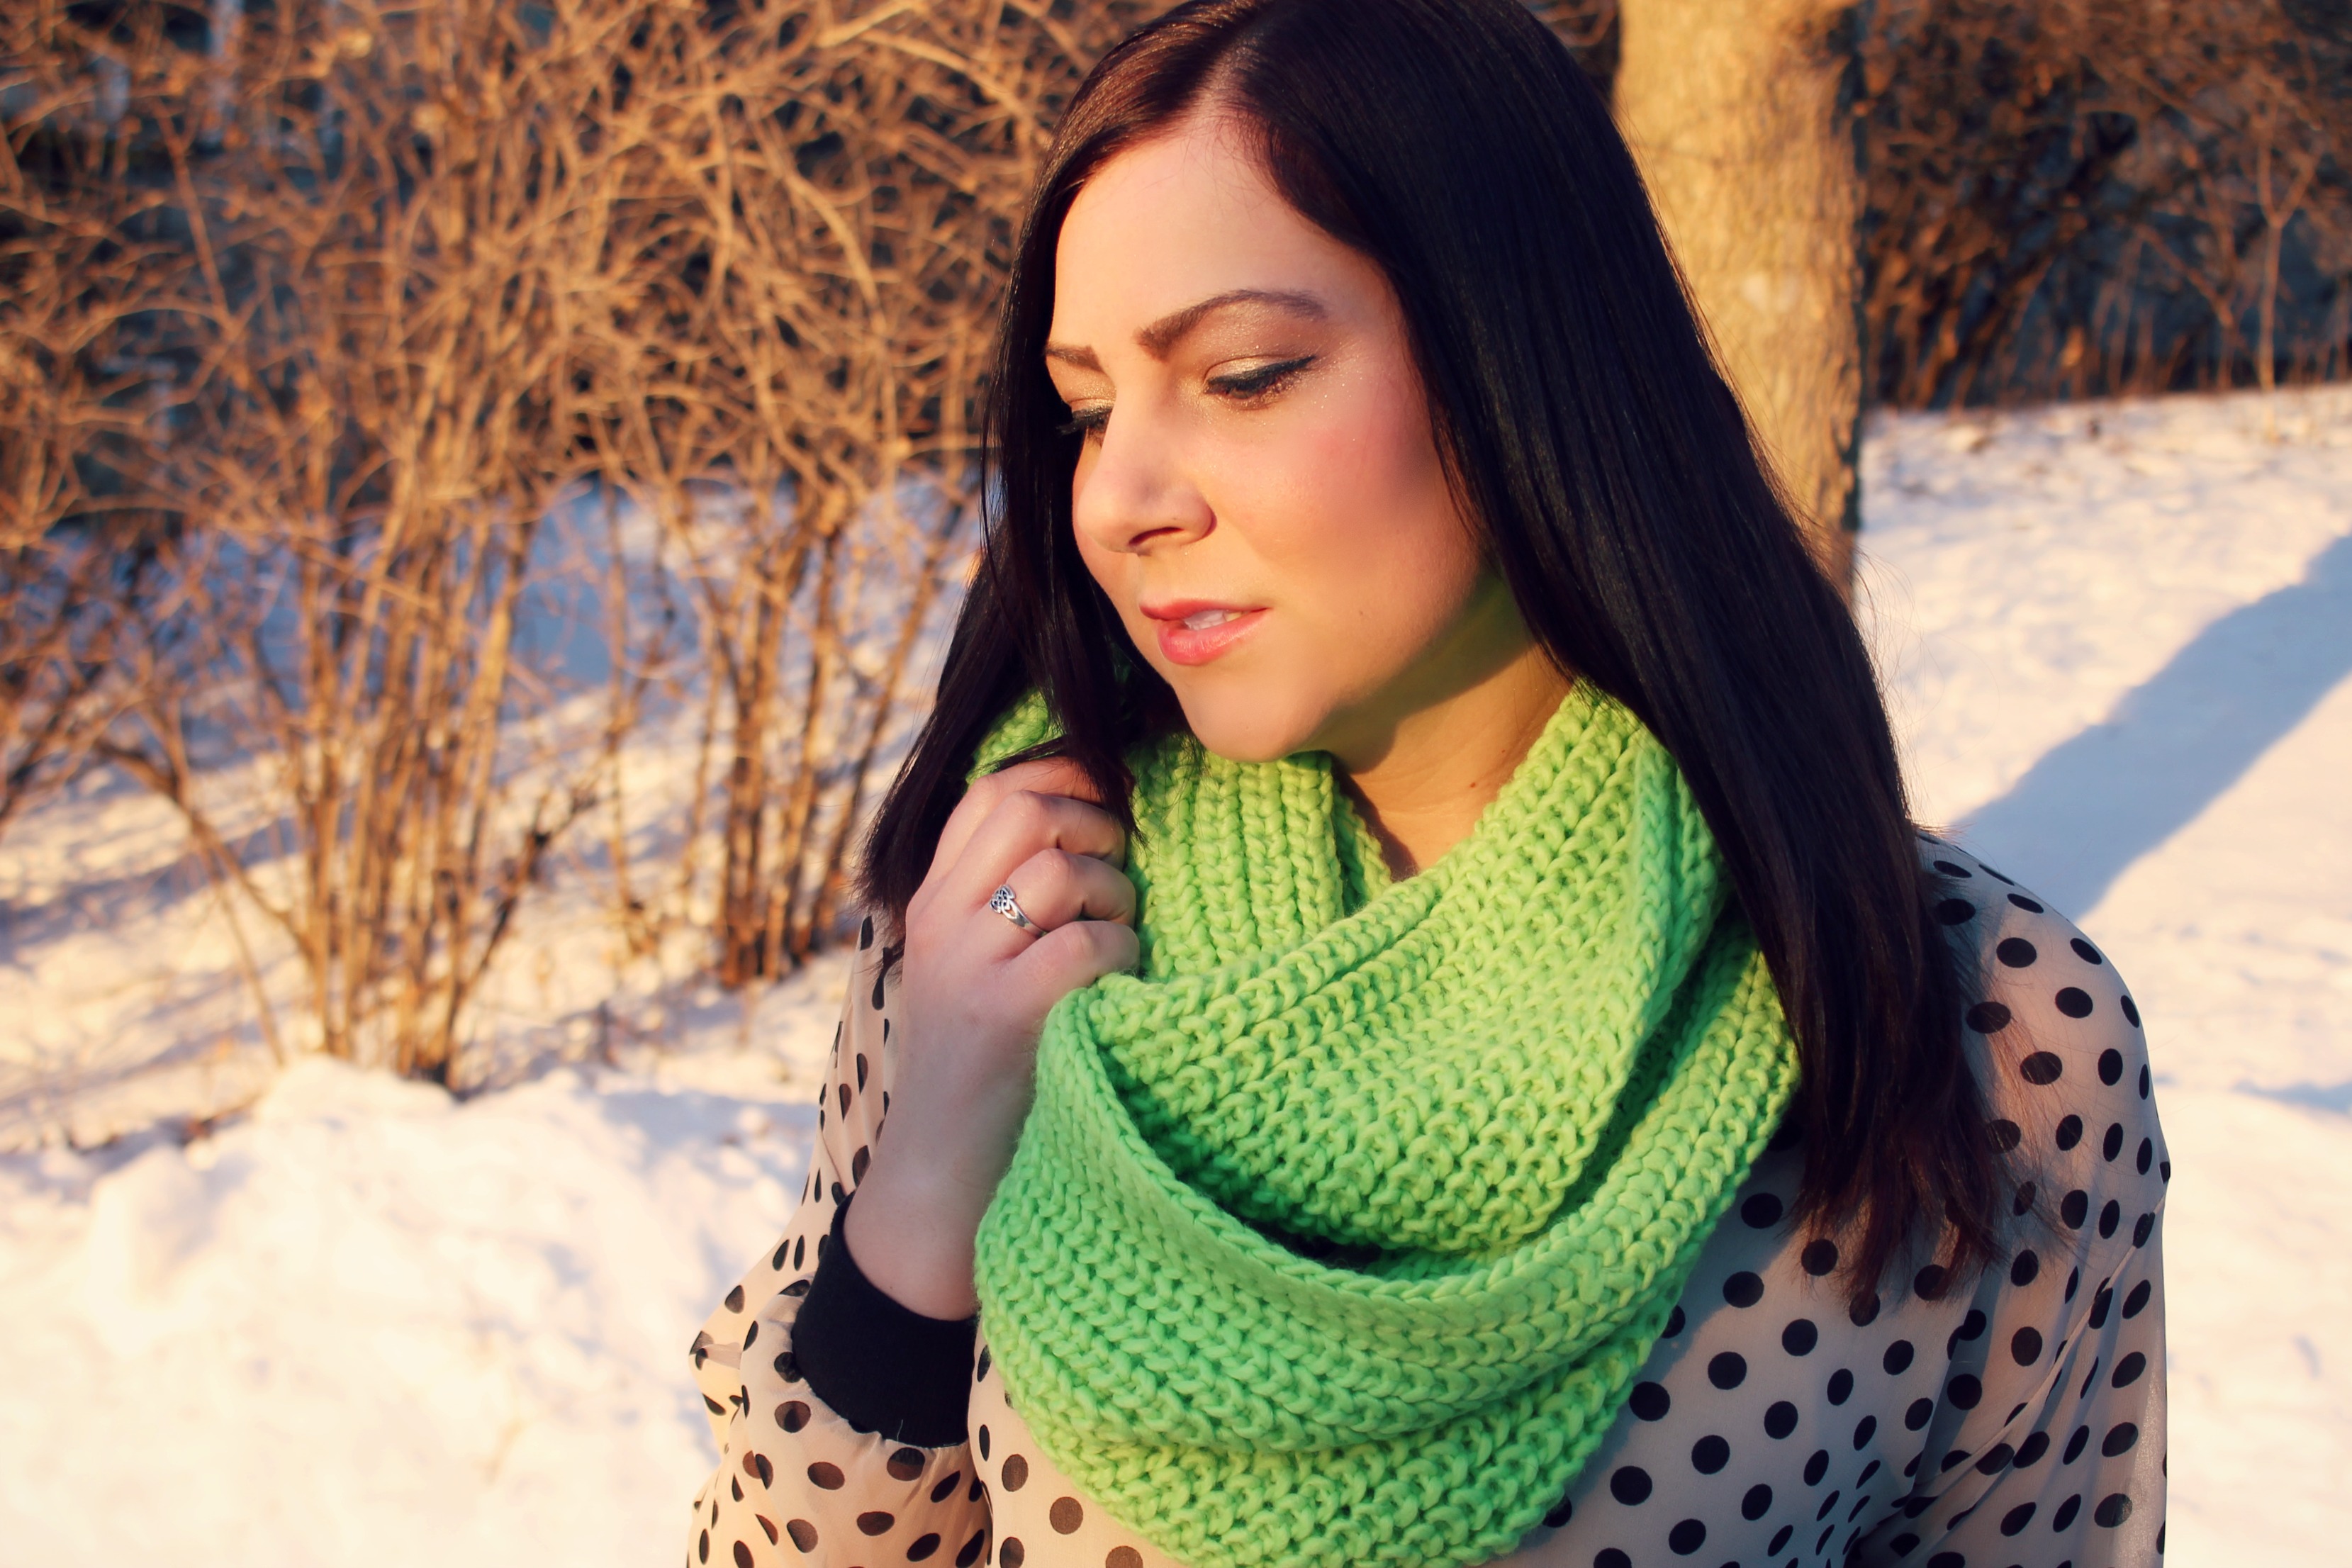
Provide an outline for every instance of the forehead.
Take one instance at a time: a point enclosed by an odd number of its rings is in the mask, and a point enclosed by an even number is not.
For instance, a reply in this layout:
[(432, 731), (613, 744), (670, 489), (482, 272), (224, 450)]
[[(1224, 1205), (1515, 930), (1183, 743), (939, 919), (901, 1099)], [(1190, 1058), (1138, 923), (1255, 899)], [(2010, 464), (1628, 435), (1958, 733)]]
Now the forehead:
[(1386, 288), (1376, 268), (1298, 215), (1276, 189), (1254, 152), (1246, 131), (1228, 118), (1202, 114), (1109, 160), (1082, 188), (1066, 217), (1057, 245), (1053, 340), (1104, 349), (1134, 342), (1151, 323), (1216, 296), (1232, 293), (1307, 294), (1322, 300), (1335, 313), (1376, 307)]

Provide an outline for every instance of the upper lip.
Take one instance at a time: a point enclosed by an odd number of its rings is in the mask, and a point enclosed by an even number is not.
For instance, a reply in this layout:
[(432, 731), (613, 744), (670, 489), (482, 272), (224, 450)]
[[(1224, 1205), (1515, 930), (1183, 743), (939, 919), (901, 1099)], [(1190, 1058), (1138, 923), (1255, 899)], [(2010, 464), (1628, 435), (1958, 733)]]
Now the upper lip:
[(1139, 605), (1139, 612), (1148, 618), (1162, 621), (1179, 621), (1207, 611), (1229, 611), (1238, 614), (1247, 613), (1257, 606), (1202, 599), (1182, 599)]

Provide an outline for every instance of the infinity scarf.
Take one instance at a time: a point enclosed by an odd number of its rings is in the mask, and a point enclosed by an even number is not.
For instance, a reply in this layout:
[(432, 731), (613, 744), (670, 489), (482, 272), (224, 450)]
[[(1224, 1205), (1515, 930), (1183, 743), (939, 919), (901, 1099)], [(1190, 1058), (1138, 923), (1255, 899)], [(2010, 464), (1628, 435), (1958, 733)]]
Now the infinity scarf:
[[(1612, 1422), (1708, 1237), (1780, 1120), (1796, 1078), (1793, 1047), (1764, 962), (1729, 900), (1716, 845), (1671, 757), (1624, 708), (1579, 685), (1465, 840), (1416, 877), (1395, 884), (1322, 753), (1236, 764), (1181, 736), (1141, 749), (1129, 873), (1141, 891), (1139, 973), (1108, 976), (1054, 1007), (1037, 1049), (1034, 1106), (978, 1237), (977, 1279), (986, 1336), (1012, 1401), (1053, 1459), (1116, 1517), (1191, 1568), (1381, 1563), (1451, 1568), (1507, 1553), (1556, 1506)], [(981, 754), (982, 768), (1051, 733), (1034, 697), (1000, 725)]]

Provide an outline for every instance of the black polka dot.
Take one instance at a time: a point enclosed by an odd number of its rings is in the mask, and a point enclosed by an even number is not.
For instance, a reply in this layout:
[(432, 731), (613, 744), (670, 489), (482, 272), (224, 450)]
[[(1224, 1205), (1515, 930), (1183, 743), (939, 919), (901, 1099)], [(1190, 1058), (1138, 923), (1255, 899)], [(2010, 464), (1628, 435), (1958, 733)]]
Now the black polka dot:
[(1637, 1465), (1618, 1468), (1611, 1476), (1609, 1484), (1612, 1496), (1620, 1503), (1628, 1506), (1636, 1506), (1645, 1501), (1653, 1492), (1653, 1481), (1647, 1471)]
[(2014, 886), (2013, 879), (2009, 878), (1988, 864), (1979, 863), (1979, 867), (1985, 873), (2008, 885)]
[(1759, 1276), (1751, 1271), (1741, 1270), (1733, 1274), (1725, 1280), (1722, 1289), (1723, 1298), (1728, 1305), (1738, 1309), (1750, 1308), (1761, 1300), (1764, 1291), (1763, 1283)]
[(2043, 1339), (2039, 1331), (2032, 1326), (2021, 1327), (2012, 1336), (2011, 1345), (2012, 1357), (2019, 1366), (2032, 1366), (2040, 1359), (2043, 1347)]
[(1874, 1321), (1879, 1314), (1881, 1307), (1880, 1298), (1873, 1292), (1850, 1304), (1848, 1313), (1851, 1321), (1857, 1327), (1865, 1327)]
[(959, 1470), (950, 1472), (932, 1487), (929, 1499), (934, 1505), (942, 1502), (957, 1489), (962, 1481), (962, 1473)]
[(2003, 940), (1996, 946), (1995, 954), (2000, 963), (2011, 968), (2023, 968), (2032, 965), (2038, 959), (2038, 951), (2032, 942), (2022, 938), (2011, 937)]
[(2120, 1080), (2125, 1066), (2121, 1052), (2110, 1047), (2103, 1051), (2098, 1060), (2097, 1069), (2099, 1078), (2104, 1084), (2113, 1086)]
[(1785, 1352), (1790, 1355), (1801, 1357), (1810, 1354), (1819, 1342), (1819, 1329), (1811, 1320), (1801, 1318), (1790, 1321), (1782, 1331), (1781, 1342)]
[(1832, 1241), (1823, 1238), (1810, 1241), (1801, 1253), (1801, 1264), (1809, 1275), (1818, 1278), (1826, 1276), (1836, 1269), (1839, 1257), (1838, 1249)]
[(2089, 1199), (2087, 1193), (2081, 1189), (2074, 1189), (2066, 1194), (2060, 1204), (2060, 1216), (2068, 1228), (2080, 1229), (2088, 1215)]
[(2012, 1214), (2021, 1217), (2032, 1210), (2037, 1196), (2037, 1184), (2028, 1180), (2018, 1188), (2012, 1203)]
[(1025, 1561), (1025, 1548), (1018, 1537), (1008, 1536), (999, 1544), (996, 1556), (1000, 1568), (1022, 1568)]
[(1898, 1339), (1888, 1345), (1882, 1358), (1883, 1371), (1891, 1375), (1900, 1374), (1911, 1365), (1915, 1356), (1915, 1348), (1909, 1341)]
[(1673, 1310), (1662, 1332), (1664, 1338), (1672, 1339), (1678, 1336), (1683, 1331), (1685, 1325), (1685, 1315), (1682, 1307), (1678, 1303)]
[(1950, 1403), (1963, 1410), (1973, 1409), (1981, 1401), (1982, 1386), (1979, 1379), (1968, 1373), (1961, 1373), (1953, 1377), (1946, 1386), (1946, 1396)]
[(2141, 1027), (2141, 1018), (2134, 999), (2127, 994), (2119, 998), (2119, 1006), (2128, 1022), (2136, 1028)]
[(1965, 1561), (1961, 1553), (1947, 1552), (1934, 1554), (1927, 1560), (1927, 1568), (1965, 1568)]
[(1743, 1518), (1751, 1521), (1761, 1520), (1770, 1510), (1773, 1496), (1772, 1489), (1768, 1484), (1759, 1483), (1748, 1489), (1742, 1498), (1741, 1511)]
[(1793, 1532), (1794, 1525), (1784, 1525), (1774, 1536), (1768, 1546), (1768, 1552), (1775, 1555), (1783, 1549)]
[(1686, 1556), (1697, 1552), (1705, 1543), (1706, 1532), (1704, 1523), (1696, 1518), (1687, 1518), (1676, 1523), (1669, 1532), (1668, 1541), (1669, 1547), (1676, 1555)]
[(2031, 1284), (2038, 1275), (2040, 1268), (2040, 1259), (2034, 1251), (2029, 1248), (2021, 1251), (2012, 1262), (2010, 1273), (2013, 1286), (2021, 1288)]
[(1702, 1437), (1693, 1446), (1690, 1458), (1694, 1468), (1703, 1475), (1713, 1475), (1722, 1470), (1728, 1462), (1730, 1451), (1728, 1442), (1720, 1436), (1711, 1434)]
[(2081, 1117), (2071, 1113), (2061, 1120), (2054, 1131), (2054, 1141), (2057, 1148), (2062, 1151), (2070, 1151), (2079, 1143), (2083, 1134), (2084, 1125)]
[(1997, 1444), (1978, 1459), (1975, 1468), (1979, 1473), (1989, 1476), (1995, 1475), (2009, 1467), (2013, 1457), (2013, 1451), (2008, 1444)]
[(2012, 1017), (2011, 1010), (2005, 1005), (1997, 1002), (1987, 1001), (1976, 1004), (1968, 1010), (1964, 1019), (1969, 1027), (1978, 1033), (1988, 1034), (1998, 1032), (2007, 1027)]
[(1906, 1409), (1904, 1422), (1907, 1430), (1916, 1431), (1925, 1426), (1932, 1416), (1934, 1408), (1933, 1401), (1924, 1398), (1916, 1399)]
[(1671, 1394), (1662, 1384), (1652, 1381), (1644, 1381), (1635, 1384), (1628, 1399), (1629, 1407), (1639, 1419), (1653, 1422), (1663, 1419), (1671, 1408)]
[(1795, 1430), (1799, 1423), (1799, 1411), (1793, 1403), (1785, 1400), (1774, 1402), (1766, 1411), (1763, 1423), (1767, 1435), (1775, 1440), (1785, 1439)]
[(2119, 1201), (2111, 1199), (2103, 1206), (2098, 1222), (2098, 1233), (2102, 1238), (2112, 1237), (2120, 1222), (2121, 1211)]
[(1974, 918), (1977, 912), (1976, 907), (1964, 899), (1950, 898), (1938, 901), (1935, 907), (1935, 916), (1940, 923), (1954, 926), (1964, 923)]
[(1995, 1152), (2005, 1153), (2016, 1149), (2021, 1140), (2021, 1131), (2015, 1121), (2005, 1119), (1994, 1119), (1987, 1123), (1988, 1139)]
[(1544, 1516), (1543, 1523), (1546, 1528), (1558, 1529), (1566, 1525), (1573, 1517), (1575, 1511), (1572, 1497), (1563, 1496), (1558, 1504)]
[(1941, 1265), (1931, 1264), (1923, 1268), (1915, 1275), (1913, 1289), (1916, 1295), (1926, 1300), (1940, 1300), (1949, 1284), (1949, 1271)]
[(1866, 1447), (1876, 1432), (1877, 1421), (1874, 1415), (1864, 1415), (1855, 1427), (1853, 1438), (1853, 1447), (1858, 1451)]
[(2102, 956), (2095, 947), (2083, 938), (2077, 936), (2070, 939), (2070, 945), (2074, 952), (2087, 963), (2097, 965), (2104, 963)]
[(2079, 1513), (2083, 1499), (2078, 1495), (2065, 1499), (2058, 1507), (2053, 1516), (2052, 1528), (2053, 1532), (2062, 1533), (2069, 1528)]
[(2055, 994), (2054, 1002), (2059, 1011), (2066, 1016), (2078, 1019), (2088, 1016), (2094, 1011), (2094, 1002), (2088, 993), (2077, 987), (2062, 988)]
[(2118, 1156), (2123, 1146), (2125, 1134), (2120, 1123), (2111, 1123), (2103, 1137), (2102, 1145), (2102, 1153), (2105, 1160), (2112, 1162)]
[(2135, 1318), (2149, 1302), (2151, 1296), (2151, 1281), (2143, 1279), (2128, 1293), (2122, 1310), (2125, 1319)]
[(1826, 1396), (1832, 1406), (1842, 1406), (1852, 1394), (1854, 1380), (1851, 1371), (1840, 1367), (1829, 1379), (1826, 1387)]
[(2138, 1173), (2144, 1175), (2147, 1173), (2151, 1165), (2153, 1155), (2153, 1140), (2143, 1138), (2138, 1146), (2136, 1156), (2136, 1166)]
[(2063, 1061), (2054, 1054), (2047, 1051), (2039, 1051), (2027, 1056), (2020, 1064), (2020, 1073), (2031, 1085), (2044, 1086), (2055, 1082), (2063, 1075)]
[(1628, 1554), (1617, 1548), (1606, 1548), (1597, 1553), (1594, 1559), (1594, 1568), (1632, 1568), (1632, 1560)]
[(2071, 1436), (2061, 1458), (2061, 1465), (2071, 1465), (2079, 1458), (2090, 1436), (2088, 1426), (2079, 1426)]
[(2030, 1435), (2019, 1447), (2013, 1462), (2015, 1467), (2021, 1468), (2029, 1468), (2039, 1461), (2048, 1450), (2051, 1441), (2046, 1431), (2038, 1431)]
[(2113, 1493), (2101, 1500), (2094, 1512), (2095, 1522), (2102, 1528), (2114, 1529), (2123, 1524), (2130, 1516), (2133, 1505), (2130, 1497), (2122, 1493)]
[(1780, 1197), (1770, 1193), (1757, 1193), (1742, 1201), (1739, 1211), (1743, 1222), (1752, 1228), (1761, 1229), (1768, 1228), (1779, 1222), (1784, 1212), (1785, 1205)]
[(1970, 879), (1972, 875), (1966, 868), (1951, 860), (1937, 858), (1932, 862), (1935, 868), (1947, 877), (1963, 879)]
[(2133, 1423), (2126, 1422), (2112, 1427), (2101, 1443), (2102, 1455), (2108, 1458), (2117, 1457), (2128, 1451), (2137, 1443), (2138, 1427)]
[(1717, 1354), (1708, 1363), (1707, 1373), (1710, 1383), (1717, 1389), (1727, 1391), (1738, 1387), (1746, 1379), (1748, 1367), (1745, 1358), (1738, 1352), (1727, 1351)]
[(1803, 1478), (1808, 1486), (1818, 1486), (1827, 1473), (1830, 1458), (1827, 1449), (1821, 1449), (1814, 1452), (1808, 1459), (1803, 1468)]
[(2137, 1381), (2146, 1370), (2147, 1359), (2140, 1352), (2132, 1352), (2124, 1356), (2116, 1364), (2111, 1376), (2111, 1386), (2116, 1389), (2126, 1387)]
[(2007, 896), (2008, 901), (2019, 909), (2036, 914), (2045, 912), (2044, 906), (2039, 902), (2021, 894), (2012, 892)]

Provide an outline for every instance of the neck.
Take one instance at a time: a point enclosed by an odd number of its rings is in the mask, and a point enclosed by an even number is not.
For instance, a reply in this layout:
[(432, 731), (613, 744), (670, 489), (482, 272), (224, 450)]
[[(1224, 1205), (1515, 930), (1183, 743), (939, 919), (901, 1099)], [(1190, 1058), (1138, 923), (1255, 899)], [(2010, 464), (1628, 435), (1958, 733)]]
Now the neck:
[(1465, 837), (1528, 752), (1567, 693), (1570, 683), (1529, 638), (1516, 654), (1495, 664), (1475, 682), (1379, 726), (1373, 734), (1343, 739), (1329, 748), (1353, 801), (1378, 839), (1391, 877), (1407, 879), (1439, 858)]

